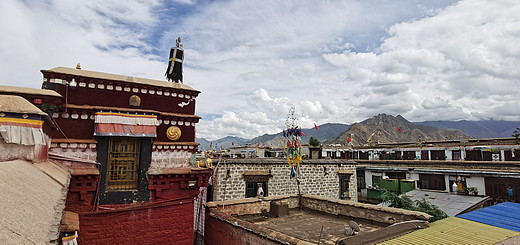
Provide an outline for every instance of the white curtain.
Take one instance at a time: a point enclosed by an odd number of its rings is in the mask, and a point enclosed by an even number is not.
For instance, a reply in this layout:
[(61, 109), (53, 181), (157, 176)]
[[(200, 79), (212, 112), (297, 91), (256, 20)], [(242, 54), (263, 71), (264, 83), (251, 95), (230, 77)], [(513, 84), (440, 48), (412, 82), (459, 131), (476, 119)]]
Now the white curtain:
[(6, 125), (0, 125), (0, 134), (6, 143), (12, 143), (24, 145), (45, 145), (45, 135), (41, 128), (34, 128), (18, 126)]

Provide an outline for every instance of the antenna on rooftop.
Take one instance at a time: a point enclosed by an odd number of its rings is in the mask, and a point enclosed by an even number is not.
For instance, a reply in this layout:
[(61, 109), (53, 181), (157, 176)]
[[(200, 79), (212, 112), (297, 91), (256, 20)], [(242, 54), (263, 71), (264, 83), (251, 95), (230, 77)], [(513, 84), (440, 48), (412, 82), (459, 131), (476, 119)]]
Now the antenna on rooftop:
[(360, 232), (360, 225), (358, 225), (355, 221), (351, 220), (350, 222), (349, 220), (349, 227), (345, 228), (346, 235), (351, 236), (355, 235), (356, 232)]

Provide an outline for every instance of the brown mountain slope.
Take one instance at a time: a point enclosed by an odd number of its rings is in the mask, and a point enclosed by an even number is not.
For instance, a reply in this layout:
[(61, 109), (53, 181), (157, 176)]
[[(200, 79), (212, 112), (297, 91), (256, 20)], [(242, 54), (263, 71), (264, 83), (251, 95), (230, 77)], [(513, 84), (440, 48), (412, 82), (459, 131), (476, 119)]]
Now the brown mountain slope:
[(348, 136), (351, 140), (352, 145), (357, 146), (388, 143), (409, 142), (432, 141), (450, 139), (467, 139), (471, 137), (459, 130), (451, 129), (442, 129), (434, 127), (414, 124), (399, 115), (395, 117), (390, 115), (380, 114), (376, 116), (359, 123), (353, 124), (350, 128), (335, 139), (326, 143), (341, 144), (346, 144)]

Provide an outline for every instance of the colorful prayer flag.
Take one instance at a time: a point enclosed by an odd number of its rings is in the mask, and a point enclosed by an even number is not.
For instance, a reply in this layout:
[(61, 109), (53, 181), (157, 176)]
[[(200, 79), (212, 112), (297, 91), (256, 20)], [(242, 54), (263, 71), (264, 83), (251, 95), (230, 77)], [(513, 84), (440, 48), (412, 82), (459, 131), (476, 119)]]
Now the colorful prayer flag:
[(301, 134), (302, 136), (306, 136), (305, 135), (302, 131)]
[(319, 129), (319, 127), (315, 124), (317, 123), (314, 123), (314, 127), (317, 129)]
[(347, 141), (350, 143), (351, 142), (351, 138), (349, 137), (347, 137)]
[(398, 128), (397, 128), (399, 132), (402, 132), (399, 126)]

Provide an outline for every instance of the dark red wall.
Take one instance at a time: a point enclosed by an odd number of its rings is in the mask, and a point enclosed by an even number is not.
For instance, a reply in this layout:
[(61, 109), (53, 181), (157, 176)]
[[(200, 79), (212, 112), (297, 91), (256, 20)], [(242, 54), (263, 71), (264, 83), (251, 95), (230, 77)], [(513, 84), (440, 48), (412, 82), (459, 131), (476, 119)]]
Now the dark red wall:
[(181, 136), (178, 140), (174, 141), (169, 140), (167, 137), (166, 132), (168, 128), (172, 126), (173, 125), (168, 125), (162, 124), (158, 126), (157, 127), (157, 136), (156, 140), (158, 141), (165, 142), (195, 142), (195, 127), (193, 126), (184, 126), (174, 125), (181, 129)]
[[(195, 114), (195, 99), (182, 108), (178, 106), (179, 103), (188, 101), (189, 99), (169, 96), (145, 93), (141, 93), (141, 89), (153, 90), (181, 94), (193, 96), (197, 96), (200, 92), (196, 91), (154, 86), (142, 84), (98, 79), (54, 73), (43, 72), (44, 76), (49, 82), (51, 78), (57, 78), (69, 81), (70, 82), (73, 78), (79, 86), (80, 82), (88, 83), (86, 87), (82, 87), (78, 86), (74, 87), (68, 86), (61, 84), (51, 84), (56, 87), (56, 91), (64, 97), (64, 100), (70, 104), (81, 105), (89, 105), (114, 107), (135, 108), (153, 110), (164, 112), (187, 114)], [(141, 105), (138, 107), (129, 106), (129, 97), (135, 94), (141, 98)], [(123, 90), (119, 91), (115, 91), (115, 86), (129, 87), (132, 88), (139, 88), (138, 92), (131, 91), (127, 92)], [(96, 88), (88, 88), (89, 83), (96, 83)], [(107, 90), (106, 87), (108, 84), (114, 86), (114, 90)], [(106, 88), (102, 89), (97, 89), (97, 84), (103, 84)]]
[(123, 211), (89, 214), (80, 214), (80, 231), (78, 235), (78, 244), (166, 244), (193, 245), (194, 241), (193, 222), (194, 209), (193, 200), (186, 200), (183, 202), (177, 202), (166, 206), (152, 207), (141, 209)]
[[(74, 87), (66, 85), (47, 82), (44, 86), (53, 88), (64, 97), (63, 99), (66, 104), (82, 106), (95, 106), (112, 107), (143, 110), (152, 110), (164, 113), (177, 113), (180, 117), (159, 115), (157, 119), (166, 120), (171, 120), (197, 123), (199, 119), (184, 117), (181, 115), (194, 115), (195, 111), (195, 99), (189, 102), (189, 104), (181, 108), (177, 105), (182, 102), (186, 102), (200, 93), (195, 91), (162, 87), (116, 81), (88, 78), (77, 76), (47, 72), (43, 72), (48, 82), (52, 78), (57, 78), (69, 81), (74, 80), (78, 84)], [(66, 136), (57, 130), (51, 133), (51, 137), (56, 138), (93, 139), (94, 125), (92, 120), (75, 119), (69, 118), (65, 119), (61, 117), (55, 119), (57, 123)], [(175, 125), (181, 129), (183, 135), (175, 142), (195, 142), (195, 126)], [(167, 138), (166, 133), (167, 128), (173, 125), (160, 124), (157, 128), (157, 136), (156, 141), (167, 142), (173, 142)], [(141, 93), (141, 89), (158, 91), (189, 95), (190, 99), (161, 95), (145, 93)], [(96, 110), (67, 108), (66, 112), (70, 115), (77, 113), (80, 115), (85, 112), (90, 116)], [(141, 102), (140, 106), (129, 106), (129, 97), (135, 94), (141, 98)], [(88, 88), (89, 83), (96, 84), (95, 88)], [(107, 85), (114, 86), (113, 90), (106, 90)], [(123, 90), (117, 92), (115, 86), (121, 86)], [(97, 88), (98, 84), (102, 84), (106, 87), (102, 89)], [(86, 83), (86, 87), (79, 87), (80, 82)], [(125, 87), (131, 88), (130, 92), (123, 91)], [(133, 92), (132, 88), (138, 88), (139, 92)]]
[[(61, 131), (57, 130), (53, 130), (49, 131), (51, 138), (62, 139), (60, 138), (81, 139), (94, 139), (94, 129), (95, 125), (94, 120), (88, 119), (73, 119), (69, 116), (75, 113), (79, 113), (80, 116), (82, 111), (74, 110), (68, 110), (69, 118), (61, 118), (61, 114), (59, 118), (54, 118), (54, 120), (60, 127)], [(167, 138), (166, 133), (167, 130), (171, 125), (160, 124), (156, 129), (157, 136), (154, 141), (169, 142), (195, 142), (195, 126), (183, 126), (175, 125), (180, 128), (182, 133), (180, 138), (176, 141), (172, 141)], [(63, 136), (62, 132), (67, 136)]]
[[(249, 231), (232, 225), (228, 223), (214, 217), (207, 215), (205, 220), (205, 226), (204, 243), (207, 245), (242, 245), (246, 244), (263, 245), (269, 245), (280, 244), (266, 239)], [(209, 211), (207, 209), (206, 212), (208, 215)]]
[(66, 201), (66, 206), (65, 210), (75, 212), (88, 212), (93, 210), (95, 200), (95, 197), (99, 179), (99, 175), (80, 175), (78, 176), (74, 175), (71, 179)]
[[(71, 180), (66, 205), (66, 210), (78, 213), (80, 218), (80, 228), (78, 240), (79, 244), (181, 244), (192, 245), (194, 241), (194, 199), (199, 193), (199, 187), (208, 187), (208, 180), (211, 175), (212, 169), (179, 174), (151, 175), (148, 188), (152, 197), (152, 201), (133, 204), (115, 204), (99, 206), (95, 212), (95, 197), (98, 175), (74, 176)], [(196, 186), (192, 189), (188, 185), (190, 180), (196, 180)]]
[(61, 114), (59, 118), (53, 118), (54, 120), (61, 130), (53, 130), (50, 136), (51, 138), (62, 139), (60, 138), (81, 139), (94, 139), (94, 120), (88, 119), (73, 119), (69, 116), (74, 112), (68, 111), (69, 118), (61, 118)]

